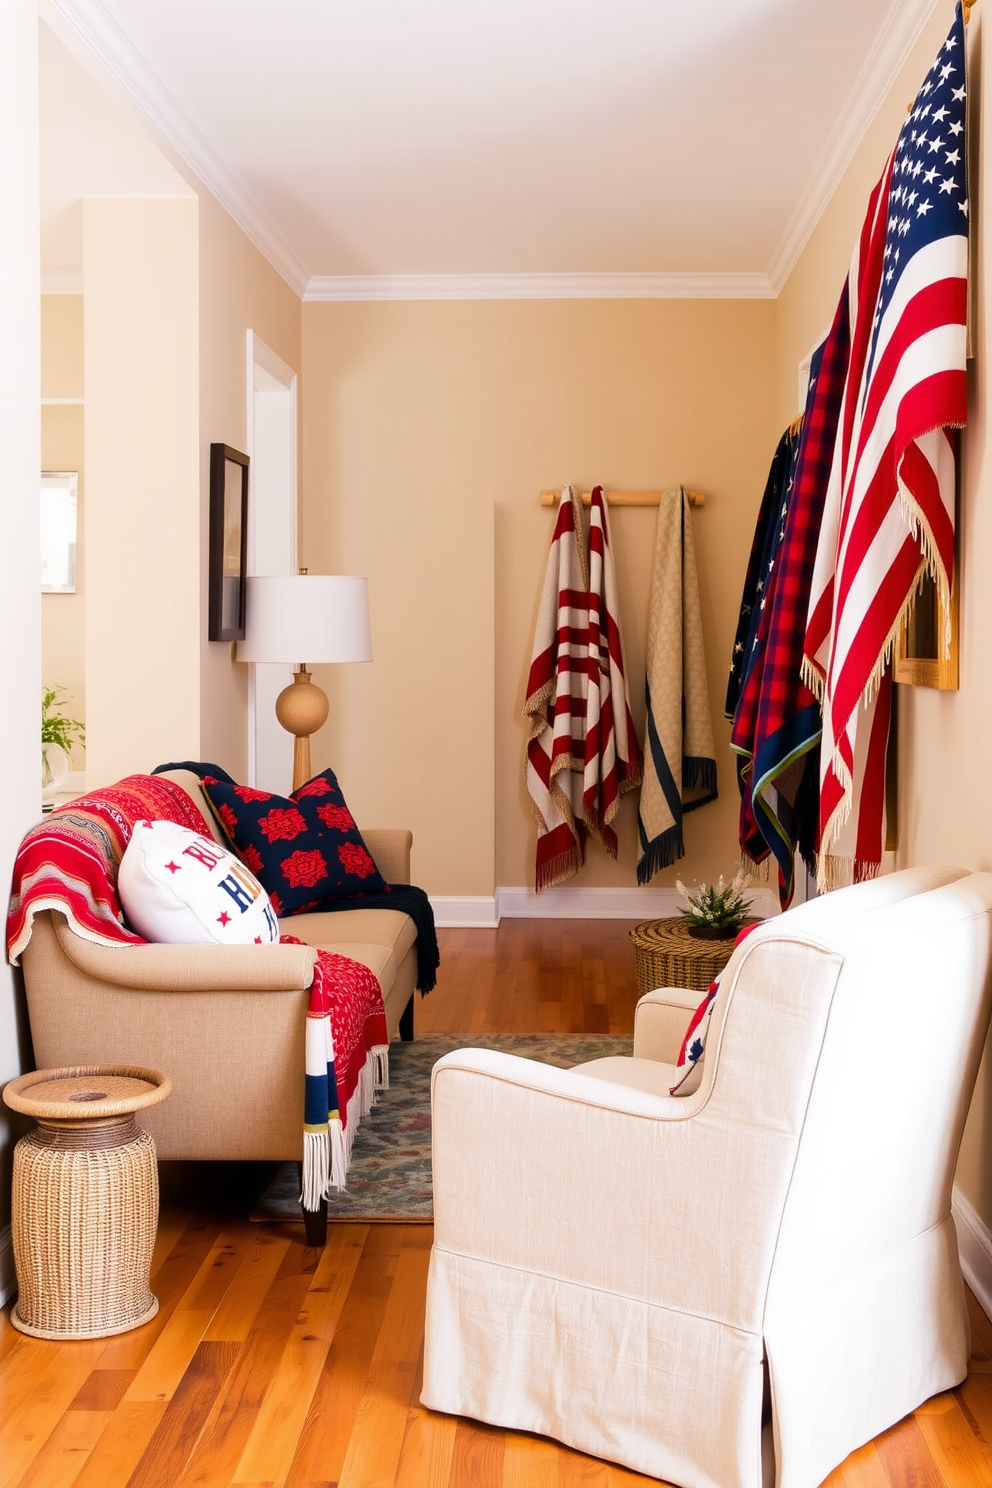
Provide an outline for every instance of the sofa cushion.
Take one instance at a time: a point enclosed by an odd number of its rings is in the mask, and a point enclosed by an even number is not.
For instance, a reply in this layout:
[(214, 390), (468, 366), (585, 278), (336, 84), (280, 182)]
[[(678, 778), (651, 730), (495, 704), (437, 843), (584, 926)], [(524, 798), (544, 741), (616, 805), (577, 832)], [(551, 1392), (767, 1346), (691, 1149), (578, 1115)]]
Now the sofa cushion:
[(356, 898), (386, 888), (348, 808), (333, 771), (329, 768), (288, 797), (206, 777), (201, 786), (218, 820), (235, 850), (268, 892), (278, 916), (292, 915), (340, 897)]
[(381, 947), (390, 959), (388, 973), (391, 979), (416, 939), (416, 927), (409, 915), (395, 910), (360, 908), (355, 910), (319, 911), (293, 916), (282, 922), (282, 929), (316, 947), (333, 950), (366, 961), (366, 955), (358, 952), (370, 946)]
[(149, 941), (182, 944), (269, 944), (279, 940), (279, 928), (266, 891), (241, 862), (213, 839), (170, 821), (138, 820), (121, 861), (118, 877), (118, 892), (124, 912), (132, 928)]

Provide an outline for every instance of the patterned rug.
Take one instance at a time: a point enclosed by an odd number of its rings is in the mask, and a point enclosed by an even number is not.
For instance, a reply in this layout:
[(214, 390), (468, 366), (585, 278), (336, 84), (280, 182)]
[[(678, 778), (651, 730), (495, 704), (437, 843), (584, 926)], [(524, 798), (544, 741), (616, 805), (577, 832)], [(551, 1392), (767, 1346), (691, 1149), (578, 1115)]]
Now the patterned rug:
[[(600, 1035), (522, 1034), (469, 1035), (455, 1034), (426, 1037), (407, 1043), (393, 1042), (390, 1047), (390, 1087), (362, 1123), (356, 1136), (346, 1193), (332, 1196), (328, 1204), (328, 1221), (431, 1223), (433, 1218), (431, 1166), (430, 1075), (436, 1061), (451, 1050), (473, 1046), (495, 1049), (563, 1067), (606, 1056), (630, 1054), (632, 1045), (630, 1038)], [(299, 1204), (299, 1182), (295, 1163), (279, 1164), (250, 1216), (254, 1222), (302, 1221)]]

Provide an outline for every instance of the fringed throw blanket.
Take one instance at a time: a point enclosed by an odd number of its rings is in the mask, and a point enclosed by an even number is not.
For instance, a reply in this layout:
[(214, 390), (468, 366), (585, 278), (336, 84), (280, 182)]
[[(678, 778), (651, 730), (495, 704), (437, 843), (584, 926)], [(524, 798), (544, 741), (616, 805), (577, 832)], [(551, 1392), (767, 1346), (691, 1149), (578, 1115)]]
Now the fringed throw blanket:
[(583, 779), (583, 819), (589, 831), (616, 859), (618, 848), (617, 835), (611, 824), (619, 808), (621, 794), (637, 786), (642, 779), (643, 762), (630, 711), (620, 619), (605, 497), (601, 484), (591, 492), (589, 544), (588, 643), (588, 677), (585, 731), (585, 765)]
[[(123, 948), (147, 943), (126, 927), (117, 892), (117, 872), (136, 820), (168, 820), (210, 837), (209, 826), (184, 789), (160, 776), (135, 775), (58, 808), (25, 836), (16, 857), (7, 923), (7, 946), (10, 962), (15, 965), (30, 940), (34, 916), (47, 909), (62, 913), (75, 933), (95, 943)], [(343, 1187), (357, 1122), (372, 1104), (374, 1089), (388, 1084), (388, 1045), (381, 989), (373, 973), (362, 964), (321, 950), (315, 967), (307, 1014), (304, 1158), (306, 1207), (313, 1208), (330, 1186)], [(281, 942), (300, 944), (294, 937), (282, 936)]]
[(644, 750), (644, 777), (640, 796), (637, 883), (646, 884), (656, 872), (684, 856), (683, 815), (717, 797), (715, 750), (707, 686), (697, 575), (692, 540), (689, 504), (683, 487), (672, 487), (663, 494), (658, 513), (656, 546), (647, 637), (646, 684), (647, 717)]
[(793, 896), (797, 849), (808, 872), (815, 872), (818, 841), (819, 749), (822, 726), (820, 706), (801, 676), (802, 647), (816, 547), (832, 458), (849, 338), (846, 305), (843, 301), (826, 341), (812, 357), (809, 389), (781, 549), (777, 559), (758, 710), (754, 729), (751, 792), (753, 819), (777, 861), (780, 907), (787, 908)]
[(877, 873), (883, 846), (885, 757), (890, 715), (891, 655), (894, 642), (925, 572), (935, 579), (945, 615), (953, 567), (955, 507), (955, 429), (967, 421), (966, 338), (968, 239), (964, 28), (960, 3), (949, 34), (928, 74), (870, 202), (849, 279), (851, 350), (837, 440), (815, 565), (804, 656), (805, 677), (824, 703), (821, 759), (819, 880), (822, 888)]
[(524, 709), (529, 725), (526, 761), (526, 784), (538, 823), (535, 876), (538, 891), (562, 882), (577, 872), (585, 858), (585, 829), (582, 818), (582, 775), (585, 765), (585, 730), (588, 652), (588, 580), (582, 530), (580, 498), (570, 485), (562, 491), (541, 597)]
[[(756, 819), (752, 799), (754, 741), (764, 674), (765, 655), (779, 569), (778, 561), (785, 534), (785, 526), (798, 453), (798, 431), (791, 427), (780, 437), (766, 483), (753, 542), (732, 659), (728, 706), (736, 688), (736, 703), (732, 716), (731, 747), (735, 755), (740, 801), (739, 840), (743, 862), (761, 863), (769, 856), (769, 846)], [(745, 638), (742, 651), (740, 637), (743, 629)]]
[[(315, 967), (306, 1022), (303, 1187), (303, 1206), (314, 1211), (331, 1186), (343, 1191), (357, 1126), (374, 1104), (376, 1090), (388, 1087), (388, 1034), (379, 981), (363, 963), (320, 949)], [(281, 935), (280, 944), (308, 944), (292, 936)]]

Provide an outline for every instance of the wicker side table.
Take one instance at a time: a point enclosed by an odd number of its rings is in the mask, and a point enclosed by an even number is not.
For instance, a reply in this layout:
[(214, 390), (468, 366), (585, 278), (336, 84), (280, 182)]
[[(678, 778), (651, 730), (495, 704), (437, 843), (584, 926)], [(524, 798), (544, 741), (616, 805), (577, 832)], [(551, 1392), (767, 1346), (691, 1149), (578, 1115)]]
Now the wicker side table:
[(134, 1112), (168, 1097), (172, 1081), (159, 1071), (134, 1067), (98, 1065), (31, 1072), (10, 1082), (2, 1092), (7, 1106), (33, 1117), (39, 1125), (16, 1144), (13, 1161), (12, 1236), (19, 1295), (10, 1320), (22, 1332), (45, 1339), (77, 1339), (105, 1337), (135, 1328), (154, 1316), (159, 1306), (148, 1285), (158, 1214), (158, 1180), (154, 1140), (136, 1124)]
[(679, 987), (705, 992), (712, 981), (728, 962), (734, 948), (736, 933), (725, 939), (703, 939), (690, 936), (687, 921), (681, 916), (642, 923), (629, 930), (628, 935), (635, 948), (637, 980), (639, 996), (659, 987)]

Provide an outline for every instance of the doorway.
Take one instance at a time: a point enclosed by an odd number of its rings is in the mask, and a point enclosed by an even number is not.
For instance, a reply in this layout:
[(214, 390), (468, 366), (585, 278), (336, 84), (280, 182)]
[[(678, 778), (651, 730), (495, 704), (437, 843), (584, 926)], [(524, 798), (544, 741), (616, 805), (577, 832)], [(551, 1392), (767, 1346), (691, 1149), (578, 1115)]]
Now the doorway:
[[(297, 375), (250, 328), (247, 334), (248, 401), (247, 406), (247, 438), (250, 463), (248, 542), (248, 575), (279, 575), (297, 572)], [(249, 670), (248, 721), (248, 784), (288, 796), (292, 783), (293, 739), (275, 718), (275, 701), (280, 691), (291, 682), (292, 667), (284, 664), (251, 664)]]

